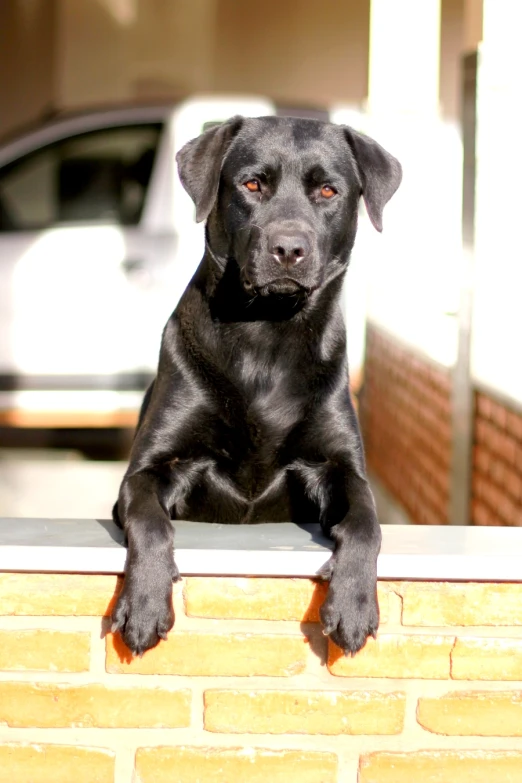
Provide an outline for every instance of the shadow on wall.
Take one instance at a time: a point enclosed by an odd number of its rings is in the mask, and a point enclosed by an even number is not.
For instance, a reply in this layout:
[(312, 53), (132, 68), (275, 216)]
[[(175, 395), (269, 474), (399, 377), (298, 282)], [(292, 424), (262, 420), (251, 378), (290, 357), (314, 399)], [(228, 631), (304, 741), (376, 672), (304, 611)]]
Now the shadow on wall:
[[(312, 652), (318, 659), (321, 666), (326, 666), (328, 658), (328, 642), (322, 631), (320, 624), (320, 608), (326, 597), (328, 589), (328, 583), (317, 580), (311, 580), (313, 585), (308, 607), (292, 617), (285, 618), (299, 621), (301, 630), (303, 634), (303, 643), (309, 645)], [(101, 625), (101, 638), (107, 637), (107, 649), (112, 648), (119, 662), (130, 667), (129, 673), (133, 672), (133, 665), (134, 657), (123, 641), (119, 633), (111, 634), (110, 628), (111, 624), (110, 617), (123, 586), (123, 578), (118, 578), (114, 593), (106, 609)], [(162, 641), (154, 648), (146, 652), (145, 656), (156, 671), (161, 667), (161, 662), (165, 656), (171, 657), (171, 652), (176, 644), (176, 624), (166, 642)], [(343, 656), (343, 651), (330, 644), (330, 661), (334, 661)], [(186, 613), (190, 617), (190, 611), (186, 608)], [(141, 670), (143, 664), (138, 664)], [(260, 619), (264, 619), (261, 612)]]

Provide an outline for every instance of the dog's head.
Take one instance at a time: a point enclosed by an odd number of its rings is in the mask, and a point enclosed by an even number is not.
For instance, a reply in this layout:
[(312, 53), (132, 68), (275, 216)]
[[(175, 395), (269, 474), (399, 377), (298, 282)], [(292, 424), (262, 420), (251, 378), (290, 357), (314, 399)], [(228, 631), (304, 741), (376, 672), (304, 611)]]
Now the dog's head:
[(184, 146), (177, 155), (180, 180), (195, 203), (198, 222), (208, 218), (207, 237), (213, 257), (223, 264), (232, 258), (237, 262), (244, 288), (262, 295), (279, 294), (309, 294), (346, 267), (355, 240), (359, 197), (363, 196), (370, 219), (377, 230), (381, 231), (383, 208), (401, 183), (401, 167), (397, 160), (374, 141), (350, 128), (308, 119), (268, 117), (251, 119), (235, 117), (219, 126), (215, 126)]

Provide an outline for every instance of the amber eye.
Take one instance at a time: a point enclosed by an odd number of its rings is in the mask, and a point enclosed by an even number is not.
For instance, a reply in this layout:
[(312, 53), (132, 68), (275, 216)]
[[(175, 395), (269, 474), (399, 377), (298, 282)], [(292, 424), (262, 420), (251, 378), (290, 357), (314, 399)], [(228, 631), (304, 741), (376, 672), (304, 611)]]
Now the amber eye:
[(323, 185), (320, 192), (322, 197), (328, 199), (332, 198), (336, 193), (336, 191), (331, 186), (324, 184), (326, 185)]
[(252, 179), (244, 183), (246, 188), (251, 192), (256, 192), (260, 191), (260, 184), (258, 180), (254, 179)]

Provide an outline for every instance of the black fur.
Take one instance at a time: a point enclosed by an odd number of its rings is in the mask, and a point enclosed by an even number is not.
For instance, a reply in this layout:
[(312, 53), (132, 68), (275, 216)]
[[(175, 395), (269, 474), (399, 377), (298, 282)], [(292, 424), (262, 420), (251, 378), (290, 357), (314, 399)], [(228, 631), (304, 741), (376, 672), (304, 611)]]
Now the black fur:
[[(140, 654), (164, 638), (173, 625), (172, 583), (179, 575), (174, 560), (172, 519), (242, 524), (285, 520), (318, 521), (337, 546), (322, 576), (330, 581), (328, 595), (320, 613), (325, 632), (347, 653), (356, 653), (377, 630), (379, 615), (376, 593), (376, 562), (381, 539), (373, 498), (366, 478), (362, 443), (349, 391), (345, 330), (339, 304), (340, 289), (355, 239), (359, 198), (362, 194), (374, 226), (381, 231), (383, 208), (400, 184), (401, 170), (397, 161), (373, 141), (351, 129), (310, 120), (270, 117), (253, 119), (235, 118), (188, 143), (177, 156), (181, 181), (196, 204), (198, 220), (206, 219), (206, 251), (199, 267), (165, 328), (156, 380), (145, 396), (131, 456), (114, 512), (127, 533), (128, 553), (125, 584), (113, 615), (113, 624), (134, 654)], [(260, 190), (252, 192), (245, 185), (255, 179)]]

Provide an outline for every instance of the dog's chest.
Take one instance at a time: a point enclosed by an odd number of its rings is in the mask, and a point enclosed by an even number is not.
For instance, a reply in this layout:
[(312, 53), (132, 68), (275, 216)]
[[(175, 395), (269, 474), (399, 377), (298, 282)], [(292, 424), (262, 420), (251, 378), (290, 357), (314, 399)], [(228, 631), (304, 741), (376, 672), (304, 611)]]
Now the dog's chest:
[(302, 418), (308, 394), (306, 379), (300, 369), (295, 356), (283, 350), (262, 351), (244, 349), (234, 358), (233, 369), (233, 381), (243, 408), (243, 414), (251, 425), (262, 433), (270, 433), (283, 435)]

